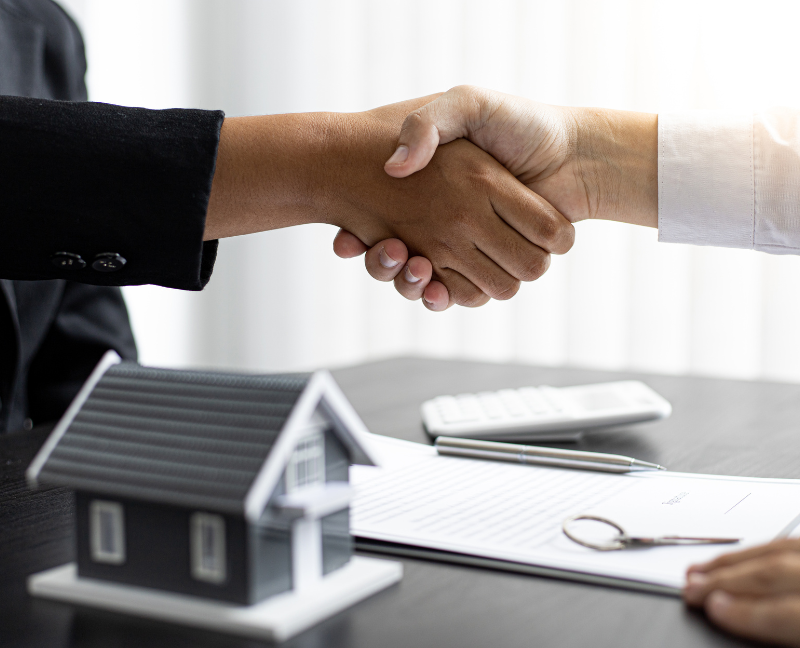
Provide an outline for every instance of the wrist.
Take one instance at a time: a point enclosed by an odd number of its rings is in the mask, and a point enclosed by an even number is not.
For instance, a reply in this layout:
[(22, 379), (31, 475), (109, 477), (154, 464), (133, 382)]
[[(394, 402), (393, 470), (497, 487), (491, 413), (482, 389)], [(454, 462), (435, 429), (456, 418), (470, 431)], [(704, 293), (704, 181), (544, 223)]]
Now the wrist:
[(309, 191), (314, 207), (313, 221), (329, 224), (355, 232), (358, 225), (365, 225), (364, 216), (370, 211), (363, 202), (370, 203), (373, 193), (387, 181), (383, 172), (383, 162), (391, 153), (399, 126), (394, 130), (386, 128), (368, 112), (358, 113), (331, 113), (326, 121), (323, 140), (318, 155), (319, 159), (325, 161), (315, 171), (314, 186)]
[(206, 220), (205, 239), (229, 237), (314, 222), (322, 201), (318, 177), (324, 162), (324, 153), (333, 115), (329, 113), (306, 113), (308, 114), (246, 117), (226, 119), (222, 127)]
[(575, 178), (586, 198), (585, 218), (610, 220), (654, 227), (658, 226), (658, 135), (656, 114), (588, 108), (577, 108), (568, 110), (568, 121), (571, 125), (571, 154), (570, 162)]

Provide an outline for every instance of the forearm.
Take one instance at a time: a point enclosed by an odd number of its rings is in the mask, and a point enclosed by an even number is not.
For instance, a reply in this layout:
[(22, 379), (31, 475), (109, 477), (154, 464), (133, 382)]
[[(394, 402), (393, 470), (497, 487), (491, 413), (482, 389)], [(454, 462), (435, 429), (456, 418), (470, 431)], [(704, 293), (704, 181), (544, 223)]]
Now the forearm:
[(319, 198), (320, 184), (311, 180), (319, 173), (336, 116), (331, 113), (307, 113), (303, 114), (229, 118), (224, 121), (220, 134), (220, 142), (206, 220), (205, 240), (241, 235), (313, 222)]
[[(351, 228), (358, 224), (363, 235), (370, 236), (370, 223), (363, 218), (365, 211), (374, 210), (383, 200), (380, 194), (387, 191), (389, 182), (382, 169), (384, 158), (391, 153), (400, 124), (408, 111), (428, 101), (427, 97), (360, 113), (309, 113), (233, 118), (226, 119), (221, 129), (219, 149), (206, 220), (205, 240), (246, 234), (315, 222)], [(376, 228), (373, 236), (379, 236), (387, 232)]]
[(567, 163), (582, 187), (587, 216), (591, 218), (617, 221), (658, 228), (658, 118), (657, 114), (590, 108), (567, 108), (567, 122), (571, 124), (572, 151)]

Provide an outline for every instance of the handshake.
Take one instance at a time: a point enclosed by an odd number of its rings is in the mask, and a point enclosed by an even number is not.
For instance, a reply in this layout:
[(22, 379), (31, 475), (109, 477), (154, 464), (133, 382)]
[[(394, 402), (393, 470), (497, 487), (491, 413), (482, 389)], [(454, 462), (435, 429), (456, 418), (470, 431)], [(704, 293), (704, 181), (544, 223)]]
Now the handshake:
[(352, 114), (316, 113), (226, 119), (223, 125), (204, 238), (209, 239), (311, 222), (329, 223), (341, 228), (333, 244), (337, 255), (347, 258), (366, 253), (366, 268), (375, 279), (394, 282), (397, 291), (410, 300), (421, 299), (430, 310), (441, 311), (453, 304), (477, 307), (492, 299), (510, 299), (523, 281), (534, 281), (548, 269), (551, 254), (565, 254), (574, 242), (573, 222), (594, 217), (657, 227), (657, 115), (622, 111), (557, 107), (470, 86), (460, 86), (442, 94)]

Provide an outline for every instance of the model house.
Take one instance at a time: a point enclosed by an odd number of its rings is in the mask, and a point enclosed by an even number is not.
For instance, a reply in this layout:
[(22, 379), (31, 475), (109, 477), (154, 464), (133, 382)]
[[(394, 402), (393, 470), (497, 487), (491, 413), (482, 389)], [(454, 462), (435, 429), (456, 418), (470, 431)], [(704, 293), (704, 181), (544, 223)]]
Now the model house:
[(147, 368), (123, 361), (111, 352), (103, 360), (28, 469), (31, 485), (63, 486), (76, 491), (77, 576), (248, 605), (288, 590), (303, 591), (347, 564), (351, 557), (348, 469), (350, 463), (372, 464), (362, 441), (367, 430), (327, 371), (306, 375), (242, 375)]

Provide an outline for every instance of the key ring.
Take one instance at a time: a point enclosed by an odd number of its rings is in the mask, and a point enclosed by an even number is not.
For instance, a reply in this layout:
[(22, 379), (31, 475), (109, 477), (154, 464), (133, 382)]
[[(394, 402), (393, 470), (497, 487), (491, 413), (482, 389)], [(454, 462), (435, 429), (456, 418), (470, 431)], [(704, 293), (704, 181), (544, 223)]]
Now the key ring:
[[(678, 546), (716, 544), (731, 544), (739, 542), (742, 538), (699, 537), (672, 535), (667, 535), (648, 537), (636, 537), (628, 535), (619, 525), (603, 517), (585, 514), (570, 516), (562, 524), (562, 530), (567, 537), (574, 542), (585, 547), (601, 551), (609, 551), (630, 548), (640, 548), (662, 546)], [(570, 530), (569, 525), (579, 520), (585, 520), (599, 522), (614, 529), (618, 532), (615, 537), (605, 542), (595, 542), (577, 537), (574, 530)]]
[[(562, 522), (562, 531), (569, 539), (578, 544), (591, 549), (602, 551), (609, 551), (623, 549), (627, 546), (626, 540), (628, 536), (624, 530), (617, 524), (605, 518), (592, 515), (573, 515)], [(578, 538), (569, 530), (569, 525), (579, 520), (586, 520), (599, 522), (611, 527), (618, 531), (618, 536), (613, 540), (605, 544), (595, 543)]]

